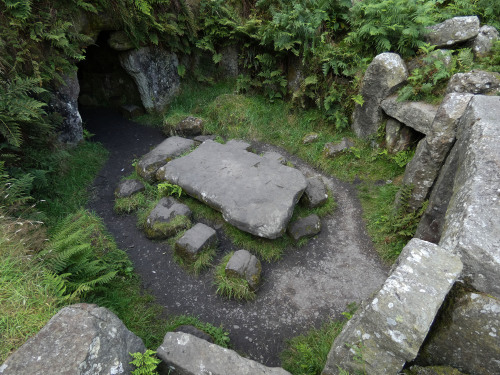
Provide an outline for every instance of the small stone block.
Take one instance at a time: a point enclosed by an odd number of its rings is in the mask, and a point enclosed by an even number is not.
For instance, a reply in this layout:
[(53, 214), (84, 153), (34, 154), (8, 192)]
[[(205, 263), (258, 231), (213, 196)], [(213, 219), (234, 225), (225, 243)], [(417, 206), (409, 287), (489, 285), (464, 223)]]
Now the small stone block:
[(310, 133), (305, 136), (302, 141), (303, 144), (309, 144), (314, 142), (318, 139), (319, 135), (316, 133)]
[(137, 180), (132, 180), (128, 179), (130, 180), (124, 180), (120, 182), (116, 190), (115, 191), (115, 196), (118, 198), (130, 197), (132, 195), (145, 190), (145, 186), (144, 185), (141, 181)]
[(202, 119), (191, 116), (188, 116), (177, 124), (175, 129), (176, 133), (181, 135), (188, 136), (196, 136), (202, 134), (204, 127)]
[(313, 214), (308, 216), (304, 218), (299, 219), (296, 221), (291, 223), (288, 228), (288, 232), (291, 237), (296, 241), (306, 237), (310, 237), (318, 234), (321, 230), (321, 220), (317, 215)]
[(207, 248), (216, 243), (217, 239), (216, 231), (207, 225), (200, 223), (198, 223), (187, 231), (175, 244), (175, 251), (177, 255), (189, 261), (195, 261), (198, 254)]
[(227, 264), (225, 268), (226, 275), (245, 279), (249, 285), (252, 290), (256, 290), (260, 281), (261, 268), (261, 264), (259, 260), (253, 255), (246, 250), (237, 250), (234, 254), (230, 259)]
[(318, 207), (326, 203), (328, 198), (327, 189), (325, 185), (320, 177), (313, 177), (307, 179), (307, 186), (301, 199), (304, 204), (308, 207), (313, 208)]
[(349, 139), (345, 137), (338, 143), (329, 143), (325, 144), (324, 149), (324, 151), (327, 157), (334, 157), (348, 150), (355, 145)]
[(181, 230), (186, 229), (190, 226), (190, 218), (192, 214), (190, 209), (185, 205), (180, 203), (173, 198), (169, 197), (162, 198), (149, 215), (146, 221), (145, 230), (146, 236), (151, 239), (165, 239), (170, 237)]

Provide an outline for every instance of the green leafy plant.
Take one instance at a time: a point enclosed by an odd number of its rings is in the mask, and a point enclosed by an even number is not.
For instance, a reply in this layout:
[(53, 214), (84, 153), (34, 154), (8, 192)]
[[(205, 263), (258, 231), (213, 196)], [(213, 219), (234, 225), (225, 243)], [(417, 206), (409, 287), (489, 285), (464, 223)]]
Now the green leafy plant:
[(220, 264), (216, 267), (214, 279), (214, 282), (217, 288), (216, 293), (231, 299), (233, 298), (239, 300), (251, 300), (255, 299), (256, 295), (255, 291), (251, 290), (247, 281), (243, 279), (226, 275), (225, 268), (229, 260), (234, 253), (235, 252), (231, 252), (222, 259)]
[(134, 365), (137, 368), (130, 373), (133, 375), (158, 375), (158, 372), (156, 371), (158, 364), (162, 361), (155, 356), (156, 352), (149, 349), (145, 351), (147, 352), (141, 353), (142, 352), (129, 353), (134, 359), (129, 363)]
[(159, 183), (157, 187), (158, 191), (158, 197), (171, 196), (176, 195), (180, 198), (183, 192), (182, 188), (180, 186), (166, 182), (164, 183)]

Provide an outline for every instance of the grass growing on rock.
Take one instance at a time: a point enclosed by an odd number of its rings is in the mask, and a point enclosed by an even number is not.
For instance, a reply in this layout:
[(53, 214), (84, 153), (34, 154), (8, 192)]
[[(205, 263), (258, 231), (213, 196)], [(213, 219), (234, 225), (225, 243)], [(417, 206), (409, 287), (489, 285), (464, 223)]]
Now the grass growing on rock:
[(147, 199), (145, 194), (141, 192), (136, 193), (131, 196), (127, 197), (115, 198), (114, 211), (119, 214), (129, 214), (136, 211), (140, 208), (145, 206)]
[(202, 331), (211, 336), (215, 344), (225, 348), (229, 348), (230, 346), (229, 332), (225, 330), (222, 326), (217, 327), (209, 323), (205, 323), (199, 320), (197, 317), (184, 315), (179, 315), (168, 320), (167, 325), (167, 331), (175, 331), (179, 327), (185, 325), (190, 325)]
[(218, 295), (224, 296), (230, 299), (245, 300), (254, 300), (256, 296), (256, 292), (251, 290), (247, 281), (243, 279), (226, 275), (225, 268), (234, 252), (231, 252), (223, 257), (220, 263), (216, 268), (214, 276), (214, 283), (217, 287), (216, 291)]
[(173, 255), (174, 260), (182, 267), (195, 275), (199, 275), (203, 271), (210, 267), (216, 255), (216, 245), (213, 245), (203, 250), (197, 254), (195, 261), (190, 261), (185, 259), (177, 254), (175, 250), (176, 242), (185, 234), (186, 230), (182, 230), (172, 237), (167, 240), (168, 245), (169, 244), (170, 248), (174, 250)]

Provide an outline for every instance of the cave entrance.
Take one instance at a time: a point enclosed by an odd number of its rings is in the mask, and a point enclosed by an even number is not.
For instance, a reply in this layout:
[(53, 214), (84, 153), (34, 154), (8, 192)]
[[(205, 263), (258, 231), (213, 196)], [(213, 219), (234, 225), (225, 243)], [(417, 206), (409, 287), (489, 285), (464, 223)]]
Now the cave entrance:
[(143, 108), (139, 92), (133, 79), (123, 68), (119, 61), (119, 52), (111, 48), (108, 43), (108, 39), (113, 31), (101, 31), (95, 43), (86, 48), (86, 58), (77, 64), (78, 70), (78, 78), (80, 86), (79, 105), (85, 107), (102, 107), (119, 108), (125, 105), (136, 105)]

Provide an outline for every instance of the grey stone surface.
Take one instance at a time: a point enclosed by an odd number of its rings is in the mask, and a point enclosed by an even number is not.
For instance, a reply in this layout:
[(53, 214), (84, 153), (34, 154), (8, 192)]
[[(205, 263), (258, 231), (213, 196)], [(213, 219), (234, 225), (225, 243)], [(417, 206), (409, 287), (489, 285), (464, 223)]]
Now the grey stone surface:
[(189, 136), (197, 136), (202, 134), (204, 127), (203, 121), (201, 118), (197, 118), (192, 116), (188, 116), (177, 124), (175, 128), (175, 132), (180, 135)]
[(429, 44), (438, 46), (438, 48), (443, 47), (449, 47), (461, 42), (464, 42), (476, 37), (479, 32), (480, 23), (477, 16), (467, 16), (463, 17), (455, 17), (427, 28), (429, 32), (426, 36), (426, 40)]
[(123, 68), (132, 76), (136, 83), (141, 97), (142, 103), (146, 110), (159, 112), (163, 111), (177, 93), (180, 86), (180, 79), (177, 72), (178, 60), (176, 54), (155, 46), (156, 47), (142, 47), (138, 49), (124, 52), (119, 55), (120, 62)]
[(301, 199), (301, 203), (305, 204), (308, 207), (313, 208), (318, 207), (326, 203), (328, 196), (328, 192), (326, 186), (322, 180), (320, 176), (315, 177), (307, 178), (307, 186)]
[(454, 183), (453, 194), (449, 204), (440, 245), (449, 250), (458, 252), (461, 256), (464, 264), (464, 277), (479, 291), (500, 297), (500, 217), (500, 206), (499, 202), (500, 192), (500, 97), (494, 96), (476, 96), (472, 98), (466, 111), (459, 124), (457, 135), (459, 160)]
[(407, 81), (408, 73), (404, 62), (399, 55), (392, 53), (382, 53), (375, 57), (367, 69), (361, 85), (360, 93), (364, 101), (363, 105), (356, 104), (354, 110), (352, 128), (358, 137), (364, 138), (377, 133), (378, 127), (382, 119), (382, 112), (380, 106), (381, 101), (393, 93)]
[(118, 198), (129, 197), (134, 194), (145, 190), (145, 186), (144, 185), (141, 181), (128, 179), (129, 180), (124, 180), (120, 182), (116, 190), (115, 191), (115, 196)]
[(62, 122), (58, 129), (59, 135), (58, 137), (60, 142), (66, 143), (71, 145), (75, 145), (83, 139), (83, 132), (82, 121), (78, 107), (78, 98), (80, 91), (80, 87), (76, 71), (62, 76), (63, 84), (58, 84), (53, 93), (49, 102), (49, 109), (50, 111), (59, 113), (62, 117)]
[(190, 219), (192, 215), (191, 210), (185, 205), (170, 197), (165, 197), (160, 200), (150, 213), (146, 221), (144, 230), (147, 237), (151, 239), (165, 239), (171, 237), (181, 230), (187, 229), (190, 223), (190, 220), (179, 221), (178, 217), (183, 217)]
[(389, 153), (394, 154), (404, 150), (408, 149), (411, 143), (412, 139), (412, 132), (411, 128), (406, 126), (397, 120), (392, 118), (388, 118), (386, 124), (386, 134), (385, 139), (386, 143), (386, 147)]
[(105, 374), (129, 374), (135, 367), (129, 364), (132, 359), (128, 353), (145, 352), (145, 347), (141, 339), (128, 330), (115, 314), (104, 308), (89, 304), (77, 304), (63, 308), (43, 327), (37, 335), (29, 340), (8, 358), (0, 367), (0, 375), (24, 375), (28, 374), (39, 375), (49, 374), (53, 375), (74, 374), (82, 375)]
[(193, 147), (195, 146), (195, 142), (191, 140), (175, 136), (166, 139), (152, 150), (141, 158), (137, 163), (136, 168), (137, 174), (146, 180), (150, 181), (154, 180), (156, 172), (161, 167), (174, 158), (179, 156), (185, 152), (189, 151)]
[(397, 96), (391, 96), (381, 102), (381, 106), (385, 113), (389, 116), (396, 119), (407, 126), (413, 128), (419, 132), (427, 135), (431, 127), (432, 122), (436, 114), (437, 106), (422, 102), (397, 102)]
[(327, 157), (334, 157), (342, 153), (347, 151), (352, 147), (354, 146), (354, 143), (347, 138), (345, 136), (340, 142), (336, 143), (326, 143), (324, 147), (324, 152)]
[[(459, 257), (436, 245), (417, 239), (412, 239), (404, 248), (390, 275), (380, 290), (369, 303), (362, 307), (346, 325), (334, 342), (322, 374), (326, 375), (339, 374), (339, 367), (350, 372), (363, 370), (368, 374), (375, 375), (398, 374), (405, 363), (415, 359), (440, 307), (462, 270), (462, 264)], [(361, 362), (354, 359), (356, 354), (361, 354)]]
[(140, 107), (136, 105), (124, 105), (122, 106), (121, 107), (121, 112), (124, 117), (130, 119), (144, 114), (144, 110)]
[(237, 250), (229, 260), (225, 268), (226, 275), (244, 279), (248, 282), (249, 286), (252, 290), (256, 290), (260, 282), (261, 270), (261, 265), (260, 261), (256, 257), (246, 250)]
[(483, 25), (480, 29), (478, 34), (471, 44), (471, 46), (476, 56), (484, 56), (491, 52), (493, 45), (499, 38), (499, 33), (494, 26)]
[(203, 331), (191, 325), (183, 325), (178, 327), (173, 331), (176, 332), (180, 332), (188, 334), (204, 340), (210, 343), (214, 343), (212, 337)]
[(454, 368), (447, 366), (425, 366), (425, 367), (414, 365), (416, 366), (412, 366), (403, 373), (406, 375), (467, 375)]
[(199, 144), (200, 143), (202, 143), (207, 140), (215, 140), (216, 136), (214, 135), (201, 135), (193, 138), (193, 140)]
[(163, 361), (161, 365), (161, 374), (184, 375), (199, 375), (203, 374), (220, 375), (289, 375), (291, 374), (281, 368), (275, 368), (267, 367), (257, 362), (242, 357), (232, 350), (221, 347), (186, 333), (168, 332), (166, 335), (162, 344), (157, 351), (157, 356)]
[(123, 31), (115, 31), (110, 34), (110, 35), (108, 39), (108, 45), (113, 49), (119, 51), (125, 51), (133, 49), (135, 47), (134, 45), (130, 40), (127, 34)]
[(285, 165), (287, 164), (287, 160), (284, 157), (284, 156), (277, 152), (271, 151), (267, 151), (262, 154), (262, 157), (270, 162), (273, 162)]
[(419, 361), (429, 365), (445, 365), (454, 367), (468, 374), (488, 375), (493, 374), (500, 374), (500, 301), (495, 298), (476, 293), (466, 293), (454, 301), (441, 324), (437, 326), (419, 355)]
[(301, 59), (298, 57), (293, 55), (288, 58), (287, 67), (287, 87), (288, 93), (292, 94), (300, 89), (301, 84), (304, 80), (304, 66)]
[(211, 246), (216, 244), (217, 240), (216, 230), (202, 223), (198, 223), (188, 230), (175, 244), (175, 250), (176, 254), (189, 261), (195, 261), (199, 253)]
[(303, 144), (309, 144), (315, 142), (319, 137), (318, 133), (310, 133), (305, 136), (304, 137), (302, 141)]
[(446, 88), (446, 93), (456, 92), (460, 93), (483, 94), (494, 94), (500, 91), (500, 74), (495, 72), (489, 72), (477, 70), (472, 70), (471, 72), (463, 73), (458, 73), (452, 76)]
[(266, 159), (255, 154), (245, 151), (249, 144), (239, 141), (231, 141), (223, 145), (212, 141), (207, 140), (191, 153), (181, 158), (171, 161), (159, 170), (157, 174), (158, 178), (179, 185), (188, 194), (204, 202), (213, 208), (221, 212), (226, 221), (242, 230), (258, 236), (273, 239), (281, 236), (284, 232), (293, 212), (294, 207), (306, 187), (306, 181), (302, 173), (297, 170)]
[(234, 45), (230, 45), (223, 48), (220, 52), (221, 56), (221, 61), (220, 59), (219, 65), (225, 78), (229, 77), (233, 78), (237, 77), (239, 73), (238, 62), (238, 47)]
[(291, 237), (296, 241), (300, 240), (300, 239), (313, 236), (317, 234), (321, 231), (321, 220), (317, 215), (313, 214), (303, 218), (302, 218), (290, 223), (288, 227), (288, 232)]
[(451, 147), (455, 140), (456, 129), (459, 121), (472, 97), (472, 94), (461, 94), (453, 93), (446, 96), (443, 100), (427, 133), (427, 137), (421, 140), (418, 145), (414, 156), (405, 169), (403, 180), (403, 185), (412, 185), (413, 189), (408, 204), (410, 210), (416, 210), (420, 208), (428, 197), (431, 189), (448, 154)]

